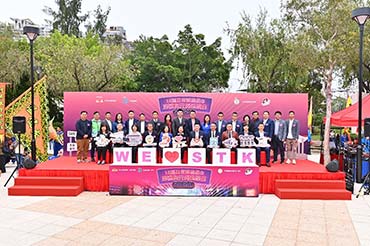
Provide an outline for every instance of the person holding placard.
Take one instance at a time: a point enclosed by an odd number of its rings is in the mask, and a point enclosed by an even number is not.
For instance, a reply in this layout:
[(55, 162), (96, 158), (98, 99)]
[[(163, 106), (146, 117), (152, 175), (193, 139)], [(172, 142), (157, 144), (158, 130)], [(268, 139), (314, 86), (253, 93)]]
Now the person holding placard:
[(230, 123), (229, 122), (226, 126), (226, 131), (223, 132), (222, 137), (222, 141), (223, 147), (231, 149), (234, 151), (235, 151), (235, 149), (238, 145), (238, 133), (232, 129), (232, 124)]
[(210, 127), (210, 131), (206, 137), (207, 137), (207, 143), (206, 147), (207, 147), (206, 151), (206, 155), (207, 163), (211, 164), (211, 152), (213, 149), (214, 148), (219, 148), (221, 145), (221, 136), (219, 132), (218, 134), (216, 123), (211, 123)]
[(206, 140), (206, 138), (204, 132), (200, 130), (200, 125), (199, 123), (195, 123), (194, 127), (194, 131), (191, 131), (190, 134), (189, 139), (190, 143), (189, 146), (193, 148), (195, 147), (198, 148), (202, 148), (207, 145)]
[(158, 143), (158, 135), (154, 130), (153, 124), (152, 122), (148, 122), (147, 125), (147, 130), (144, 132), (143, 137), (143, 146), (146, 147), (156, 147)]
[(111, 141), (110, 140), (110, 136), (111, 132), (108, 129), (108, 127), (105, 123), (101, 124), (100, 130), (98, 134), (94, 139), (97, 150), (98, 159), (97, 164), (100, 165), (100, 164), (103, 165), (105, 164), (106, 157), (106, 153), (110, 146)]
[(128, 140), (127, 145), (131, 147), (132, 147), (132, 163), (137, 163), (137, 156), (138, 148), (142, 143), (142, 136), (140, 132), (138, 130), (138, 126), (135, 124), (133, 124), (131, 128), (131, 133), (129, 133), (126, 137)]
[(249, 130), (249, 125), (245, 123), (243, 126), (243, 131), (239, 136), (239, 147), (244, 148), (250, 148), (255, 146), (255, 137)]
[(271, 139), (266, 131), (264, 131), (264, 124), (261, 122), (258, 126), (258, 130), (259, 131), (255, 132), (255, 139), (257, 144), (256, 147), (256, 157), (257, 165), (260, 166), (261, 164), (260, 158), (261, 152), (261, 150), (265, 151), (266, 155), (266, 166), (269, 167), (270, 167), (270, 146), (269, 141), (270, 143)]
[(187, 144), (188, 138), (185, 132), (184, 133), (184, 128), (183, 126), (179, 126), (177, 133), (177, 135), (173, 137), (172, 142), (173, 147), (176, 148), (181, 148), (181, 158), (183, 164), (184, 162), (184, 156), (185, 150), (186, 150), (188, 145)]
[(125, 136), (123, 128), (123, 124), (122, 123), (118, 123), (117, 126), (117, 132), (111, 134), (111, 140), (113, 144), (113, 147), (124, 147), (125, 145)]

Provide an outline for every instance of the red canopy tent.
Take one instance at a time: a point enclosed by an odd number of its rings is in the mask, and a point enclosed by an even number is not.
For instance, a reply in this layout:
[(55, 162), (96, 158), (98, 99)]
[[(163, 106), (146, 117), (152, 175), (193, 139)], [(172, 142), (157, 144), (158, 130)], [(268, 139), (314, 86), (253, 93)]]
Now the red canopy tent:
[[(331, 119), (331, 125), (333, 126), (348, 127), (354, 127), (358, 126), (358, 103), (356, 103), (349, 107), (337, 112), (332, 114)], [(362, 120), (363, 122), (365, 118), (370, 118), (370, 95), (369, 95), (362, 99)]]

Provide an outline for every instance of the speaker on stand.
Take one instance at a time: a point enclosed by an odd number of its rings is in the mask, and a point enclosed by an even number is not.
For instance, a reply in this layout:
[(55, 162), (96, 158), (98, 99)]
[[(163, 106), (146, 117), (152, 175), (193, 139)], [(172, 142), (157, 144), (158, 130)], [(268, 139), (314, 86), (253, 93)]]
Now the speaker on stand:
[(13, 176), (16, 171), (23, 166), (22, 160), (21, 147), (21, 134), (25, 134), (26, 132), (26, 117), (22, 116), (14, 116), (12, 119), (13, 126), (12, 128), (13, 134), (17, 134), (18, 136), (18, 156), (16, 156), (17, 165), (10, 176), (6, 182), (4, 186), (5, 187)]

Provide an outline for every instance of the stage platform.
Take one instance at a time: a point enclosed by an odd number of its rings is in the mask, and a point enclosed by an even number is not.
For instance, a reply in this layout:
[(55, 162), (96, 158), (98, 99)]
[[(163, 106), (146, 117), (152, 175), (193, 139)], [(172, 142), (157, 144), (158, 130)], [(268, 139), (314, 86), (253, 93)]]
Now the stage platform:
[[(89, 191), (101, 191), (108, 192), (109, 188), (109, 164), (99, 165), (95, 163), (76, 163), (76, 157), (65, 156), (38, 164), (34, 169), (23, 169), (19, 170), (19, 176), (38, 176), (61, 177), (84, 177), (84, 190)], [(270, 168), (265, 166), (260, 167), (259, 188), (259, 193), (270, 194), (275, 193), (275, 180), (285, 179), (286, 180), (338, 180), (345, 181), (345, 174), (342, 172), (329, 173), (323, 165), (307, 160), (298, 160), (296, 165), (275, 163)]]

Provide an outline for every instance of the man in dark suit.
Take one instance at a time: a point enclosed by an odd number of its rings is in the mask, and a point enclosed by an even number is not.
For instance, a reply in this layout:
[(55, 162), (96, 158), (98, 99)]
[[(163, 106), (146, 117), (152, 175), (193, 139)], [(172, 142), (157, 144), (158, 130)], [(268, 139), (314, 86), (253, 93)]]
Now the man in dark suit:
[(137, 126), (138, 121), (139, 120), (135, 119), (135, 114), (133, 110), (129, 110), (128, 113), (128, 118), (125, 123), (125, 127), (126, 133), (125, 133), (126, 135), (131, 133), (132, 131), (132, 125), (136, 124)]
[(280, 153), (280, 163), (283, 164), (285, 155), (284, 143), (286, 138), (287, 133), (286, 122), (280, 118), (282, 114), (280, 111), (276, 111), (275, 113), (274, 128), (274, 134), (272, 140), (272, 147), (274, 155), (273, 163), (277, 161), (278, 154)]
[(211, 123), (210, 130), (210, 131), (206, 139), (206, 145), (207, 149), (206, 150), (206, 155), (207, 163), (211, 164), (211, 152), (214, 146), (210, 146), (211, 143), (212, 145), (213, 140), (211, 139), (216, 139), (217, 137), (217, 146), (220, 147), (221, 145), (221, 134), (217, 132), (217, 127), (216, 123)]
[(238, 119), (238, 114), (237, 112), (233, 112), (232, 114), (232, 118), (231, 119), (228, 123), (230, 123), (232, 126), (232, 130), (238, 133), (238, 135), (242, 133), (243, 129), (242, 124)]
[(221, 136), (222, 134), (226, 129), (227, 122), (224, 120), (224, 116), (223, 112), (219, 112), (217, 116), (218, 118), (217, 122), (216, 120), (217, 131)]
[(158, 112), (157, 111), (153, 111), (152, 114), (152, 120), (150, 121), (153, 125), (153, 128), (155, 132), (159, 134), (162, 130), (163, 124), (164, 123), (160, 121), (158, 116)]
[(272, 139), (274, 132), (274, 121), (269, 118), (270, 116), (269, 111), (264, 111), (263, 116), (262, 122), (264, 126), (264, 130), (269, 138)]
[(143, 113), (142, 112), (139, 116), (139, 120), (137, 124), (138, 124), (138, 130), (141, 134), (145, 134), (144, 133), (147, 129), (147, 123), (145, 119), (145, 114)]
[(172, 133), (173, 135), (177, 135), (178, 131), (178, 127), (181, 126), (185, 127), (185, 119), (183, 117), (183, 111), (182, 109), (178, 109), (177, 112), (177, 117), (173, 120), (172, 125)]
[(294, 166), (296, 163), (296, 157), (298, 144), (298, 140), (300, 131), (300, 128), (299, 121), (295, 119), (295, 112), (290, 110), (289, 114), (289, 118), (286, 122), (286, 129), (287, 135), (286, 139), (287, 153), (287, 159), (286, 163), (288, 164), (292, 162)]
[(203, 131), (200, 130), (200, 124), (196, 123), (194, 126), (194, 131), (191, 131), (189, 137), (190, 135), (190, 147), (202, 147), (206, 146), (207, 140), (205, 135)]
[[(258, 131), (254, 133), (255, 137), (256, 142), (257, 140), (256, 157), (257, 165), (260, 166), (261, 164), (260, 158), (261, 150), (264, 150), (266, 154), (266, 165), (267, 167), (271, 167), (270, 164), (270, 145), (266, 142), (271, 141), (271, 138), (269, 138), (268, 134), (264, 129), (264, 124), (261, 122), (258, 126)], [(262, 138), (269, 140), (264, 142), (260, 140), (258, 140)]]
[(111, 119), (111, 114), (110, 112), (106, 112), (105, 115), (105, 119), (100, 123), (106, 125), (107, 127), (107, 131), (114, 132), (116, 131), (113, 123)]
[(200, 120), (196, 118), (196, 112), (193, 110), (191, 110), (190, 114), (190, 118), (185, 121), (185, 133), (189, 136), (192, 131), (194, 131), (195, 125), (196, 124), (200, 125)]
[(252, 119), (250, 121), (250, 128), (249, 130), (254, 133), (254, 132), (258, 131), (258, 126), (261, 121), (259, 118), (259, 114), (258, 111), (254, 111), (252, 114)]

